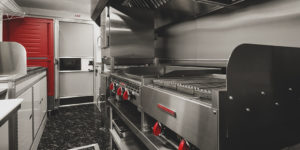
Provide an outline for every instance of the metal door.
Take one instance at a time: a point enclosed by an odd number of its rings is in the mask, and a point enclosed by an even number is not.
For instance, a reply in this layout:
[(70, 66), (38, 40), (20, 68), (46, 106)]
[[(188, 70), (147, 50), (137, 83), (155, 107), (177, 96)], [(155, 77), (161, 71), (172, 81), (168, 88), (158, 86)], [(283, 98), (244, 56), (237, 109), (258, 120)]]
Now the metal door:
[[(58, 46), (57, 63), (58, 76), (59, 94), (60, 104), (69, 104), (87, 102), (92, 102), (94, 94), (94, 56), (94, 25), (90, 23), (69, 22), (59, 21), (59, 29), (58, 38), (59, 43)], [(63, 99), (66, 102), (62, 103)], [(78, 100), (72, 101), (74, 99)]]

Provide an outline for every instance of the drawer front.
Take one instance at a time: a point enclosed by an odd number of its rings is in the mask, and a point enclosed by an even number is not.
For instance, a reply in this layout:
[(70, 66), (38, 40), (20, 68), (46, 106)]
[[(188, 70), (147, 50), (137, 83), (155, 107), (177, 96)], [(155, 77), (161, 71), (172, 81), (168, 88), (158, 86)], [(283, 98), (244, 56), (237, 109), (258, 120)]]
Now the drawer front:
[(42, 97), (41, 106), (41, 112), (40, 116), (41, 114), (41, 119), (43, 119), (47, 111), (47, 79), (46, 77), (44, 78), (40, 81), (41, 83), (41, 99)]
[(32, 111), (32, 88), (30, 88), (18, 97), (23, 99), (23, 103), (21, 104), (21, 108), (18, 112), (18, 149), (21, 150), (29, 150), (31, 146), (33, 140), (32, 121), (33, 116)]
[(216, 143), (218, 143), (218, 114), (217, 110), (213, 110), (210, 106), (199, 103), (193, 100), (191, 100), (179, 96), (174, 93), (169, 92), (162, 89), (157, 89), (150, 87), (142, 87), (142, 105), (143, 111), (178, 134), (182, 136), (187, 140), (202, 149), (217, 150), (218, 146)]
[(33, 100), (34, 106), (33, 108), (34, 112), (33, 110), (34, 116), (34, 135), (35, 137), (37, 133), (42, 120), (41, 117), (41, 104), (42, 100), (41, 93), (41, 86), (40, 81), (34, 85), (33, 88)]
[(9, 144), (8, 129), (8, 121), (0, 127), (0, 140), (1, 138), (0, 143), (0, 150), (9, 150)]

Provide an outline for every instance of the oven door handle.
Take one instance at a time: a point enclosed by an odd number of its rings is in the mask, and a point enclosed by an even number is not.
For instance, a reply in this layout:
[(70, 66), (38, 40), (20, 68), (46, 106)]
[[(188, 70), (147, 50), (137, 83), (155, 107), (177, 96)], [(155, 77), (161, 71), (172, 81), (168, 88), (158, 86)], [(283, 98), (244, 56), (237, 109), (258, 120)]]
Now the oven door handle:
[(161, 104), (157, 104), (157, 107), (161, 110), (176, 118), (176, 111), (173, 110), (168, 108), (165, 106)]

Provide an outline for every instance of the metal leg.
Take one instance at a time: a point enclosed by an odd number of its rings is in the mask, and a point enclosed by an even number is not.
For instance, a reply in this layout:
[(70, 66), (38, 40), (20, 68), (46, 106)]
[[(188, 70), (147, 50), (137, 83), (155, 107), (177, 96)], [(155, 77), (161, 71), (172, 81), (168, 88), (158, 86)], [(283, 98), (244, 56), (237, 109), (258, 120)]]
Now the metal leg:
[(143, 129), (140, 129), (144, 132), (149, 131), (149, 128), (148, 119), (145, 113), (143, 112), (141, 112), (141, 128)]
[(17, 125), (17, 113), (14, 113), (16, 114), (12, 115), (8, 122), (9, 126), (9, 150), (17, 150), (18, 148), (18, 140)]
[[(112, 123), (113, 115), (112, 108), (113, 107), (109, 106), (109, 130), (113, 129), (112, 128)], [(113, 142), (112, 135), (110, 135), (110, 150), (113, 150)]]
[(110, 112), (109, 117), (109, 123), (110, 121), (109, 129), (112, 129), (112, 124), (113, 114), (112, 110), (113, 112), (111, 105), (109, 108), (109, 114)]

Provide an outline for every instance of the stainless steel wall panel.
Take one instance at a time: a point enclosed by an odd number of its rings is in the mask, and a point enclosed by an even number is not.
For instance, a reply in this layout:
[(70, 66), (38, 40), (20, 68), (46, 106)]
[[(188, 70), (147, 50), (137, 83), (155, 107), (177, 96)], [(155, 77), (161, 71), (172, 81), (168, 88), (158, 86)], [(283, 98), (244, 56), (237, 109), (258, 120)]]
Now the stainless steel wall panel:
[(237, 10), (230, 13), (212, 15), (194, 20), (177, 24), (170, 27), (160, 32), (159, 36), (156, 42), (156, 51), (160, 54), (159, 58), (166, 58), (175, 61), (170, 61), (168, 62), (190, 65), (196, 64), (204, 66), (226, 66), (229, 58), (234, 48), (243, 43), (248, 43), (283, 46), (296, 47), (300, 47), (300, 43), (296, 40), (300, 38), (300, 18), (299, 20), (300, 13), (299, 9), (300, 3), (298, 0), (282, 1), (271, 1), (267, 3)]
[(27, 68), (26, 51), (24, 47), (20, 44), (16, 42), (0, 42), (0, 76), (17, 75), (26, 75), (27, 73)]
[[(102, 20), (108, 21), (101, 27), (102, 33), (102, 42), (106, 43), (102, 43), (102, 56), (112, 57), (119, 58), (154, 58), (154, 25), (153, 21), (145, 23), (116, 9), (109, 7), (108, 11), (109, 15), (108, 19), (106, 15), (102, 15)], [(143, 13), (143, 11), (136, 11), (136, 13)]]

